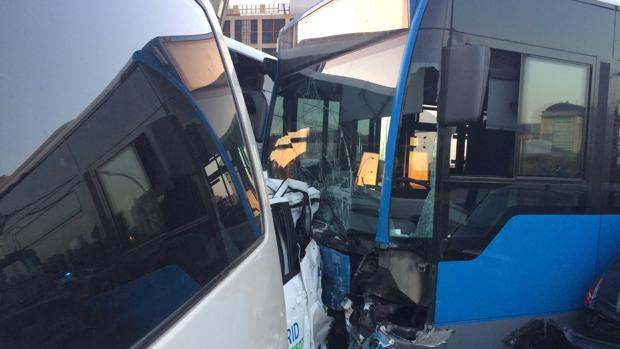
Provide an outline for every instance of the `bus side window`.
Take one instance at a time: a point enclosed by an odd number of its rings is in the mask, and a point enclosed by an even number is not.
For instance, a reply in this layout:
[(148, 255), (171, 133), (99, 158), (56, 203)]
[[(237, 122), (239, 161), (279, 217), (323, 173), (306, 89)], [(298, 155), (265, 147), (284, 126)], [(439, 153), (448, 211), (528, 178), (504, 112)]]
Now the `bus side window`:
[(588, 91), (589, 69), (587, 65), (566, 62), (492, 49), (487, 96), (484, 106), (483, 114), (478, 122), (457, 127), (451, 141), (450, 170), (452, 175), (510, 177), (521, 176), (554, 177), (566, 177), (573, 178), (581, 176), (581, 164), (583, 157), (584, 131)]
[(518, 176), (574, 177), (582, 176), (581, 167), (583, 158), (584, 132), (588, 93), (589, 67), (585, 65), (526, 56), (524, 61), (522, 81), (523, 95), (520, 102), (520, 115)]
[[(200, 87), (190, 97), (164, 74), (138, 61), (133, 61), (123, 69), (123, 79), (116, 80), (96, 108), (86, 110), (79, 122), (68, 123), (54, 132), (46, 144), (57, 143), (57, 147), (38, 163), (28, 159), (16, 179), (12, 187), (0, 192), (0, 239), (5, 246), (0, 251), (0, 346), (19, 347), (82, 347), (125, 347), (136, 343), (158, 326), (168, 326), (171, 314), (186, 309), (191, 300), (200, 297), (260, 239), (261, 231), (254, 228), (261, 213), (230, 91), (228, 84)], [(189, 41), (193, 49), (201, 45), (192, 58), (216, 48), (211, 36)], [(217, 51), (209, 51), (212, 59), (202, 59), (200, 67), (221, 73), (223, 67)], [(220, 122), (221, 137), (207, 130), (212, 121)], [(41, 146), (36, 152), (43, 155), (47, 147)], [(84, 186), (83, 172), (91, 185)]]
[[(449, 185), (446, 230), (451, 240), (445, 256), (449, 259), (472, 258), (485, 248), (492, 238), (494, 229), (503, 225), (506, 219), (521, 212), (543, 209), (547, 211), (584, 208), (584, 189), (578, 184), (567, 184), (553, 178), (581, 178), (584, 154), (586, 113), (589, 84), (589, 65), (494, 50), (492, 54), (487, 96), (481, 120), (475, 124), (458, 126), (452, 140), (450, 173), (455, 181)], [(463, 176), (489, 176), (509, 178), (546, 177), (544, 184), (521, 181), (490, 183), (479, 183)]]
[(517, 125), (517, 118), (520, 60), (520, 54), (498, 50), (492, 50), (489, 75), (489, 79), (483, 115), (478, 123), (459, 126), (451, 141), (450, 169), (452, 174), (461, 175), (511, 177), (513, 172), (515, 140)]

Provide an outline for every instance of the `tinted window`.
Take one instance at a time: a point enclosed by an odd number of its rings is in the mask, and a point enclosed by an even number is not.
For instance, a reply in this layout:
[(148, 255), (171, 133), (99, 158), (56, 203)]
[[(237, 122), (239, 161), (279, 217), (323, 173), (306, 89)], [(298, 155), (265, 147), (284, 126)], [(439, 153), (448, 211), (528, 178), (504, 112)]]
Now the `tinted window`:
[(157, 209), (157, 205), (150, 182), (133, 147), (128, 147), (96, 171), (107, 195), (114, 216), (119, 224), (119, 230), (128, 235), (130, 241), (141, 240), (147, 240), (150, 234), (160, 234), (163, 228), (162, 216)]
[(101, 3), (31, 4), (20, 2), (2, 8), (0, 38), (7, 51), (0, 63), (0, 135), (0, 290), (0, 347), (56, 347), (60, 348), (121, 347), (133, 345), (191, 304), (260, 237), (260, 208), (254, 180), (227, 78), (205, 14), (193, 1), (106, 2)]
[(580, 177), (586, 111), (587, 89), (589, 81), (588, 66), (532, 57), (526, 57), (524, 61), (519, 127), (519, 175), (530, 176)]
[[(434, 154), (428, 149), (437, 129), (433, 114), (437, 107), (437, 100), (442, 44), (431, 31), (421, 31), (416, 44), (400, 122), (395, 158), (389, 228), (392, 243), (411, 243), (412, 247), (433, 257), (428, 238), (434, 236), (439, 239), (439, 258), (451, 260), (473, 259), (484, 250), (511, 217), (526, 214), (580, 213), (586, 210), (589, 183), (579, 180), (564, 180), (581, 176), (589, 86), (589, 65), (533, 56), (491, 48), (491, 55), (486, 95), (481, 116), (472, 123), (438, 128), (436, 164), (431, 160)], [(440, 177), (434, 178), (435, 170)], [(530, 176), (547, 177), (534, 179)]]
[[(585, 118), (589, 79), (589, 67), (584, 65), (530, 56), (521, 57), (519, 53), (497, 50), (492, 50), (487, 93), (483, 114), (478, 122), (457, 127), (451, 141), (450, 173), (459, 175), (511, 177), (518, 176), (561, 177), (580, 177), (583, 154)], [(515, 161), (515, 147), (517, 156)]]
[(478, 121), (467, 125), (459, 125), (452, 135), (450, 145), (450, 173), (455, 175), (478, 176), (513, 177), (515, 173), (515, 146), (518, 124), (519, 91), (521, 64), (521, 54), (513, 52), (492, 49), (491, 56), (486, 100), (483, 106), (483, 115)]
[[(480, 120), (471, 124), (458, 126), (451, 139), (450, 180), (445, 182), (446, 195), (442, 199), (440, 230), (447, 232), (443, 249), (444, 257), (450, 259), (465, 259), (477, 257), (511, 216), (520, 214), (579, 212), (586, 206), (587, 185), (577, 182), (555, 181), (550, 178), (581, 177), (589, 79), (589, 66), (492, 49), (487, 96)], [(505, 179), (493, 184), (487, 180), (483, 184), (472, 176), (516, 177), (510, 185)], [(527, 180), (525, 176), (548, 177), (542, 185)]]

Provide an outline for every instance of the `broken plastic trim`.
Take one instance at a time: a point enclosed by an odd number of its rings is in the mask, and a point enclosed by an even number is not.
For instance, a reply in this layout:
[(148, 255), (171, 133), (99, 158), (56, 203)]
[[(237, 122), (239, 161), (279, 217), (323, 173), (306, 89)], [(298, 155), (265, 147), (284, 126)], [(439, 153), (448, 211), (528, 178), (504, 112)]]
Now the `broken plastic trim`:
[(438, 330), (426, 324), (427, 310), (425, 306), (415, 302), (400, 290), (391, 272), (380, 265), (376, 255), (368, 255), (363, 258), (353, 276), (352, 287), (349, 298), (345, 299), (342, 306), (345, 314), (345, 323), (349, 336), (350, 348), (374, 349), (385, 348), (443, 348), (452, 334), (453, 330)]
[[(430, 327), (423, 329), (408, 328), (388, 322), (378, 326), (370, 335), (364, 336), (351, 322), (351, 317), (354, 311), (352, 307), (353, 304), (348, 298), (344, 305), (346, 326), (350, 336), (350, 348), (373, 349), (382, 349), (395, 348), (412, 349), (435, 348), (446, 348), (449, 338), (453, 335), (453, 330), (437, 329)], [(407, 336), (411, 336), (415, 339), (408, 339), (396, 334), (406, 332)]]

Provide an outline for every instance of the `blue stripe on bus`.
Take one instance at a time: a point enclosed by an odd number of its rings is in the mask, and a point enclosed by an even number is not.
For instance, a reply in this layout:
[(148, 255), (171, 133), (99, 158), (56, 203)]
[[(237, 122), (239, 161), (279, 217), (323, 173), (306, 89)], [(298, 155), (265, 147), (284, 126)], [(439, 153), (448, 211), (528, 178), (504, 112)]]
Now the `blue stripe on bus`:
[(412, 16), (412, 20), (403, 58), (400, 70), (399, 79), (397, 84), (391, 112), (391, 116), (385, 153), (386, 155), (380, 204), (379, 216), (376, 236), (375, 240), (378, 245), (383, 246), (389, 244), (389, 217), (394, 160), (396, 152), (396, 145), (400, 120), (408, 78), (409, 70), (418, 33), (428, 0), (420, 0), (415, 8)]
[(508, 318), (568, 312), (581, 309), (585, 295), (597, 276), (605, 270), (614, 256), (620, 254), (620, 216), (594, 215), (522, 215), (511, 218), (480, 256), (470, 261), (440, 262), (438, 268), (435, 323), (440, 326)]

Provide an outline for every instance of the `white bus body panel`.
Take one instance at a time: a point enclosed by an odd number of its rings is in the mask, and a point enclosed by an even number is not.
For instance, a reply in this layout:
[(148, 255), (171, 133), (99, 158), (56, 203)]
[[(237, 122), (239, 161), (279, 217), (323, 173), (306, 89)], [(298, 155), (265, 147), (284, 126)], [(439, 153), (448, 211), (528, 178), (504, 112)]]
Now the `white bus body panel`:
[[(260, 197), (262, 224), (264, 238), (257, 247), (212, 290), (151, 346), (155, 348), (192, 348), (196, 347), (215, 348), (287, 348), (282, 284), (275, 235), (268, 198), (261, 176), (262, 170), (257, 149), (253, 146), (248, 146), (250, 165), (254, 171), (256, 184)], [(209, 3), (204, 5), (222, 56), (225, 69), (228, 74), (234, 98), (241, 121), (241, 128), (246, 144), (255, 144), (249, 119), (233, 64), (215, 13)]]
[(278, 254), (271, 230), (266, 239), (241, 263), (215, 287), (212, 291), (151, 346), (155, 348), (286, 348), (286, 340), (284, 323), (282, 283), (277, 258)]

